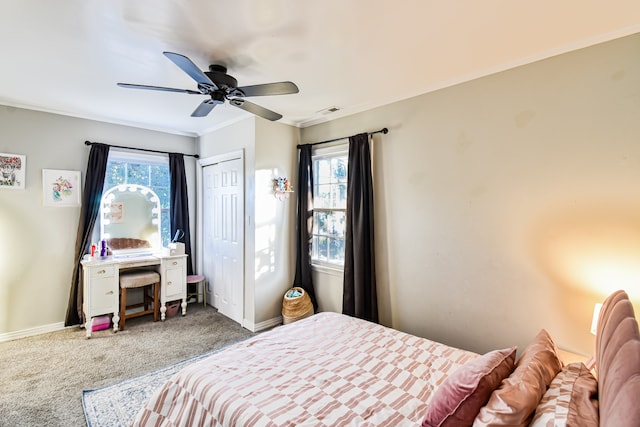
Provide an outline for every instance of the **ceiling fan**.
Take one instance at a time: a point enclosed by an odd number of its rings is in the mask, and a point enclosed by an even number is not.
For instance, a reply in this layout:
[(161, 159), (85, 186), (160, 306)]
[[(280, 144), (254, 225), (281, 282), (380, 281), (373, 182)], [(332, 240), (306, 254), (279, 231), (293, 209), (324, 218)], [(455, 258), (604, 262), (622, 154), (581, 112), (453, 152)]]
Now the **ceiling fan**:
[(206, 117), (216, 105), (222, 104), (227, 100), (234, 106), (271, 121), (279, 120), (282, 115), (246, 100), (245, 97), (278, 95), (299, 93), (299, 89), (295, 84), (289, 81), (238, 87), (236, 79), (228, 74), (225, 66), (215, 64), (209, 66), (209, 71), (203, 72), (185, 55), (169, 52), (162, 53), (197, 82), (198, 91), (193, 90), (123, 83), (116, 83), (121, 87), (127, 88), (175, 92), (199, 95), (209, 95), (192, 113), (192, 117)]

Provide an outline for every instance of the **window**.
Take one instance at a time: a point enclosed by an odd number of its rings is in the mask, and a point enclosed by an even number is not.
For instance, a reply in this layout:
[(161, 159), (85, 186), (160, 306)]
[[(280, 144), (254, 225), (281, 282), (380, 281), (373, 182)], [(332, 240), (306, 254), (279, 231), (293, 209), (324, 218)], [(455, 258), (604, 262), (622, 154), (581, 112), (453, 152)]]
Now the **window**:
[(111, 148), (109, 155), (103, 192), (120, 184), (139, 184), (150, 188), (159, 196), (161, 211), (161, 238), (163, 247), (170, 243), (170, 178), (168, 157), (163, 155), (142, 154), (118, 151)]
[(313, 155), (314, 195), (314, 219), (312, 237), (312, 263), (316, 265), (341, 268), (344, 263), (344, 243), (346, 220), (346, 210), (348, 163), (348, 145), (343, 145), (320, 149), (316, 150)]

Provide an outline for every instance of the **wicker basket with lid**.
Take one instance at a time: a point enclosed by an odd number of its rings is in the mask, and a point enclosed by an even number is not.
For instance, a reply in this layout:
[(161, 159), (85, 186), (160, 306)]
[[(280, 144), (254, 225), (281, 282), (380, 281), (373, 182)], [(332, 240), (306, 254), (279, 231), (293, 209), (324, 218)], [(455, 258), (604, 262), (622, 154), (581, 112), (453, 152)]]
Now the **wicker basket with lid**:
[(314, 310), (309, 296), (301, 287), (295, 287), (290, 289), (284, 294), (282, 312), (283, 320), (283, 324), (286, 324), (294, 322), (310, 316), (314, 314)]

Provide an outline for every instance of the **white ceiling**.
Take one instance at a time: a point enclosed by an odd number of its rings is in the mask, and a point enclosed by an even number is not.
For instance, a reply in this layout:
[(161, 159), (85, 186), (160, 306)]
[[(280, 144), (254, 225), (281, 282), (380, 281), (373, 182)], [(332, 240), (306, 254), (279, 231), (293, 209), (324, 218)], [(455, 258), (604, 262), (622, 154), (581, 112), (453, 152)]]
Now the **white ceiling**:
[[(0, 104), (183, 134), (201, 135), (249, 114), (227, 104), (215, 108), (206, 118), (193, 118), (189, 116), (205, 96), (118, 88), (117, 81), (195, 90), (197, 84), (161, 53), (166, 50), (186, 55), (204, 71), (213, 63), (225, 64), (241, 86), (287, 80), (297, 83), (300, 94), (250, 98), (253, 102), (283, 114), (282, 122), (301, 127), (348, 115), (520, 65), (640, 31), (640, 0), (542, 0), (532, 1), (510, 0), (187, 0), (0, 0)], [(322, 111), (334, 106), (341, 109), (329, 115)]]

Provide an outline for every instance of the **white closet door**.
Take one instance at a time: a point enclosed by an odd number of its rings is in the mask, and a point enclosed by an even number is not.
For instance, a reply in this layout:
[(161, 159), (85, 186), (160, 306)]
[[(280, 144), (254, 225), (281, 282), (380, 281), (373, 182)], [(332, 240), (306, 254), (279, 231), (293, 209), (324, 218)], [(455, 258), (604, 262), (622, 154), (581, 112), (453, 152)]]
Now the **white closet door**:
[(203, 271), (210, 283), (208, 298), (220, 313), (241, 324), (243, 319), (244, 271), (243, 253), (244, 249), (243, 241), (244, 193), (242, 159), (235, 159), (203, 167), (203, 234)]

